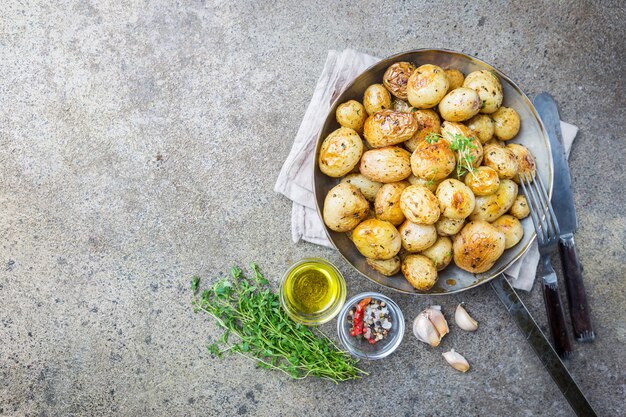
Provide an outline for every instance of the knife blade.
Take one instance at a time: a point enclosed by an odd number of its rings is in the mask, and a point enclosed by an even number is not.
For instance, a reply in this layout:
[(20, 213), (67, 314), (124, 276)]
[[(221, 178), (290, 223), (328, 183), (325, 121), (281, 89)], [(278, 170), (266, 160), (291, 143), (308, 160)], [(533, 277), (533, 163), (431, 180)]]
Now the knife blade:
[(534, 104), (545, 126), (550, 142), (554, 167), (554, 173), (553, 192), (551, 201), (560, 229), (559, 247), (564, 274), (571, 319), (576, 340), (580, 342), (591, 342), (596, 338), (593, 330), (587, 298), (582, 275), (582, 267), (577, 254), (574, 238), (574, 233), (578, 227), (578, 222), (574, 203), (570, 171), (563, 142), (558, 107), (554, 99), (545, 91), (535, 97)]
[(504, 275), (499, 273), (490, 283), (495, 292), (504, 305), (526, 339), (531, 346), (550, 375), (574, 411), (578, 416), (598, 416), (591, 405), (561, 360), (558, 355)]

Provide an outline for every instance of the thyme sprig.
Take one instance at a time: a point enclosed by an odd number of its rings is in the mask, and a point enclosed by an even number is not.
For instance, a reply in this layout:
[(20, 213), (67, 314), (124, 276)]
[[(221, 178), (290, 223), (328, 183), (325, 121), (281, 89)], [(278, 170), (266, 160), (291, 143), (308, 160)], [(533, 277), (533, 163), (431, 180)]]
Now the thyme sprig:
[[(474, 173), (475, 169), (473, 165), (476, 157), (472, 152), (472, 149), (476, 149), (478, 147), (473, 142), (475, 138), (465, 136), (461, 134), (454, 134), (448, 133), (448, 139), (444, 139), (449, 142), (451, 150), (456, 151), (457, 160), (457, 164), (456, 168), (457, 172), (457, 177), (460, 178), (467, 173)], [(424, 139), (430, 144), (438, 142), (443, 136), (434, 132), (430, 132)]]

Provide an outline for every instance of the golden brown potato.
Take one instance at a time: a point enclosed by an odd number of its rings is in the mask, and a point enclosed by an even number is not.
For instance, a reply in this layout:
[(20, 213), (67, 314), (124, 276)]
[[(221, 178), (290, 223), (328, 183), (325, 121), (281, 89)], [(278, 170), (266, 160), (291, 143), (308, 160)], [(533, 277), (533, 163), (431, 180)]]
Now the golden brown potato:
[(505, 107), (500, 107), (498, 110), (491, 114), (491, 116), (494, 121), (494, 135), (499, 139), (504, 141), (509, 140), (516, 136), (519, 131), (521, 123), (520, 117), (514, 109)]
[(434, 224), (438, 219), (440, 215), (440, 210), (438, 201), (434, 194), (425, 187), (412, 185), (404, 189), (401, 197), (400, 206), (406, 218), (414, 223), (423, 224)]
[(525, 218), (530, 214), (530, 210), (525, 195), (518, 195), (515, 199), (508, 213), (521, 220)]
[(470, 220), (482, 220), (490, 222), (494, 221), (508, 211), (514, 203), (518, 190), (517, 184), (511, 180), (501, 180), (497, 191), (493, 194), (485, 196), (477, 196), (475, 199), (475, 208), (471, 215), (469, 216)]
[(398, 229), (402, 242), (402, 247), (409, 252), (418, 252), (426, 249), (433, 245), (437, 239), (437, 235), (436, 228), (432, 225), (417, 224), (406, 220), (402, 224)]
[(491, 143), (484, 146), (484, 165), (493, 169), (497, 172), (500, 179), (511, 179), (516, 177), (518, 172), (518, 164), (516, 156), (510, 148), (500, 146)]
[(455, 153), (451, 150), (448, 142), (444, 140), (429, 143), (425, 140), (417, 144), (416, 148), (412, 154), (410, 159), (412, 172), (417, 177), (429, 180), (436, 181), (444, 179), (453, 171), (456, 166)]
[(439, 112), (441, 116), (444, 120), (456, 122), (468, 120), (477, 114), (481, 107), (481, 102), (478, 94), (475, 90), (468, 88), (462, 87), (453, 90), (446, 94), (444, 98), (440, 102), (438, 106)]
[(478, 114), (470, 119), (466, 122), (466, 126), (473, 130), (480, 141), (483, 145), (489, 141), (493, 138), (495, 126), (493, 121), (489, 115), (483, 114)]
[(499, 186), (500, 180), (497, 172), (492, 168), (485, 166), (480, 166), (472, 173), (467, 174), (464, 179), (465, 183), (476, 196), (483, 196), (495, 193)]
[(323, 218), (325, 223), (331, 230), (339, 232), (345, 232), (353, 229), (368, 215), (369, 209), (369, 204), (365, 198), (355, 186), (347, 183), (340, 183), (331, 189), (328, 193), (325, 198), (323, 210)]
[(478, 220), (469, 222), (454, 239), (453, 246), (454, 260), (456, 265), (460, 268), (472, 273), (481, 273), (489, 270), (503, 253), (505, 246), (505, 235), (486, 221)]
[(470, 215), (474, 209), (475, 203), (475, 198), (470, 188), (463, 183), (457, 180), (449, 178), (441, 182), (437, 189), (436, 194), (439, 204), (441, 215), (451, 219), (464, 219)]
[(367, 117), (366, 110), (362, 104), (355, 100), (350, 100), (343, 103), (338, 106), (336, 112), (336, 120), (341, 126), (353, 129), (358, 133), (362, 133), (364, 124)]
[(424, 255), (412, 255), (405, 256), (405, 258), (402, 263), (402, 273), (410, 284), (416, 289), (420, 291), (427, 291), (437, 282), (437, 271), (432, 261)]
[(379, 190), (383, 184), (379, 182), (372, 181), (363, 175), (359, 173), (352, 173), (342, 178), (341, 183), (346, 182), (351, 184), (358, 188), (364, 196), (368, 201), (374, 201)]
[(479, 112), (489, 114), (494, 112), (502, 105), (503, 95), (502, 85), (497, 77), (493, 72), (486, 70), (479, 70), (468, 74), (463, 83), (463, 87), (474, 89), (478, 94), (480, 98), (482, 106), (481, 111)]
[(349, 128), (341, 127), (330, 134), (326, 137), (321, 146), (319, 158), (319, 168), (325, 174), (331, 177), (340, 177), (345, 175), (351, 171), (358, 163), (363, 153), (363, 143), (357, 132)]
[(401, 265), (401, 261), (399, 256), (395, 256), (391, 258), (386, 260), (381, 260), (369, 258), (366, 258), (367, 263), (375, 270), (384, 275), (388, 276), (392, 276), (396, 274), (400, 271)]
[(414, 108), (404, 100), (397, 99), (392, 102), (391, 110), (392, 109), (398, 112), (408, 113), (412, 113), (413, 110), (414, 112)]
[(458, 88), (462, 87), (465, 78), (463, 73), (456, 69), (447, 69), (444, 71), (448, 80), (449, 86), (448, 92)]
[(505, 249), (508, 249), (516, 245), (522, 238), (524, 233), (523, 228), (520, 222), (516, 217), (509, 215), (504, 215), (499, 218), (495, 220), (492, 224), (497, 229), (505, 236)]
[(409, 186), (409, 182), (404, 181), (399, 182), (384, 184), (377, 193), (375, 201), (375, 214), (378, 219), (390, 222), (395, 226), (399, 225), (406, 219), (400, 207), (400, 198), (404, 189)]
[(433, 263), (438, 272), (446, 268), (451, 261), (453, 252), (452, 249), (452, 242), (450, 238), (445, 236), (441, 236), (437, 238), (435, 243), (427, 249), (422, 251), (421, 254), (429, 258)]
[(352, 232), (352, 239), (355, 245), (361, 254), (367, 258), (384, 260), (392, 258), (397, 255), (401, 247), (401, 239), (398, 231), (391, 223), (377, 219), (369, 219), (360, 223)]
[(443, 69), (435, 65), (429, 64), (425, 64), (416, 69), (409, 78), (406, 91), (408, 100), (411, 105), (419, 109), (425, 109), (435, 107), (448, 91), (449, 85), (448, 80)]
[(417, 121), (411, 113), (404, 113), (391, 110), (382, 110), (372, 114), (366, 119), (364, 127), (364, 136), (368, 144), (372, 148), (376, 148), (393, 145), (403, 142), (411, 138), (417, 133), (418, 129)]
[(418, 143), (424, 140), (431, 133), (439, 134), (441, 131), (441, 123), (439, 117), (435, 111), (429, 109), (425, 110), (417, 110), (412, 112), (412, 113), (416, 120), (418, 125), (418, 131), (411, 139), (405, 142), (405, 146), (412, 152), (414, 151)]
[(382, 110), (391, 108), (391, 96), (388, 90), (381, 84), (373, 84), (368, 87), (365, 91), (363, 99), (363, 104), (366, 110), (370, 115), (376, 112)]
[(435, 225), (437, 232), (440, 236), (452, 236), (458, 233), (462, 228), (465, 222), (465, 219), (451, 219), (444, 216), (441, 216)]
[(407, 100), (407, 83), (409, 78), (415, 69), (413, 64), (406, 62), (397, 62), (388, 67), (383, 77), (384, 86), (396, 97), (403, 100)]
[(410, 159), (410, 153), (404, 149), (397, 147), (391, 146), (389, 147), (379, 148), (366, 151), (361, 158), (360, 168), (360, 172), (368, 178), (373, 181), (385, 183), (397, 182), (405, 179), (411, 174)]
[(423, 186), (430, 190), (431, 192), (435, 193), (437, 188), (437, 187), (441, 181), (437, 180), (438, 181), (432, 180), (428, 180), (412, 175), (408, 177), (407, 181), (412, 185), (416, 185)]
[[(518, 174), (523, 173), (528, 174), (530, 179), (534, 178), (536, 171), (536, 166), (534, 158), (530, 152), (525, 146), (518, 144), (510, 143), (506, 147), (512, 151), (516, 158), (518, 165)], [(516, 174), (512, 179), (519, 184), (519, 178)]]
[[(461, 137), (469, 139), (469, 140), (473, 147), (469, 149), (469, 153), (473, 159), (472, 162), (472, 166), (476, 168), (481, 165), (483, 158), (483, 148), (475, 133), (466, 126), (460, 123), (446, 121), (442, 124), (441, 133), (442, 138), (449, 142), (451, 145), (456, 142), (458, 143), (457, 138)], [(459, 157), (459, 151), (457, 151), (457, 161)]]

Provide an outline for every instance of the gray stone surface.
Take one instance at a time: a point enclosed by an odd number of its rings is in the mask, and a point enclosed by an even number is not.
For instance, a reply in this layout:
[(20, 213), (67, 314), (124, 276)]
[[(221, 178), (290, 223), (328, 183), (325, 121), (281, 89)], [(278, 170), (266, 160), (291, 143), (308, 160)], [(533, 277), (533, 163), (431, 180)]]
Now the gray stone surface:
[[(624, 2), (451, 2), (345, 2), (331, 5), (318, 2), (64, 1), (3, 1), (0, 22), (0, 416), (126, 415), (391, 416), (574, 415), (488, 286), (447, 298), (411, 297), (383, 291), (399, 302), (409, 320), (430, 303), (440, 303), (447, 313), (464, 300), (481, 324), (475, 335), (452, 331), (439, 349), (431, 350), (408, 334), (397, 353), (383, 361), (361, 364), (372, 374), (363, 380), (338, 385), (314, 380), (292, 381), (236, 357), (212, 361), (204, 346), (219, 333), (213, 322), (191, 312), (188, 279), (193, 274), (216, 278), (232, 264), (257, 261), (275, 284), (288, 264), (304, 256), (322, 256), (334, 261), (347, 276), (349, 293), (382, 289), (358, 276), (333, 250), (290, 242), (290, 202), (272, 192), (273, 183), (286, 156), (329, 49), (354, 48), (380, 57), (419, 47), (445, 47), (476, 55), (507, 72), (529, 95), (547, 89), (560, 101), (563, 118), (581, 127), (571, 158), (575, 197), (581, 225), (577, 238), (599, 339), (592, 345), (575, 345), (576, 355), (569, 367), (601, 415), (623, 416), (625, 399), (626, 218), (624, 113), (625, 13)], [(468, 374), (458, 374), (444, 363), (440, 352), (454, 346), (474, 365)], [(545, 319), (539, 287), (524, 297), (545, 331)], [(323, 328), (334, 336), (332, 324)]]

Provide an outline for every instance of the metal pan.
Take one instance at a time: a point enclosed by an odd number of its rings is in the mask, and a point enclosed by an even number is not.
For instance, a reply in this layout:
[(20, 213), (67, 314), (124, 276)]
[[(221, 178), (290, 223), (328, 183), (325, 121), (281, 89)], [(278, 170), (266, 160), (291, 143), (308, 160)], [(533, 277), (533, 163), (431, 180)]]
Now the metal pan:
[[(318, 160), (321, 143), (330, 133), (339, 127), (335, 117), (336, 106), (351, 99), (362, 101), (364, 91), (369, 85), (382, 82), (384, 72), (392, 63), (403, 61), (411, 62), (417, 66), (429, 63), (438, 65), (444, 68), (455, 68), (466, 74), (476, 70), (490, 70), (498, 75), (503, 86), (504, 100), (503, 105), (514, 108), (519, 114), (521, 119), (521, 129), (517, 136), (509, 142), (522, 144), (528, 148), (534, 156), (537, 164), (537, 171), (549, 188), (549, 194), (552, 194), (553, 167), (549, 140), (543, 124), (531, 102), (521, 89), (502, 72), (490, 65), (476, 58), (454, 51), (434, 49), (421, 49), (398, 54), (385, 59), (370, 67), (360, 75), (340, 94), (332, 105), (317, 140), (316, 153), (316, 161)], [(326, 228), (326, 232), (330, 240), (345, 259), (365, 277), (384, 286), (404, 293), (437, 295), (460, 292), (488, 282), (507, 269), (527, 251), (536, 235), (531, 221), (528, 217), (522, 221), (525, 236), (517, 245), (506, 251), (489, 271), (479, 274), (472, 274), (457, 267), (452, 263), (444, 270), (439, 272), (439, 277), (435, 285), (427, 292), (418, 292), (405, 280), (401, 273), (391, 277), (384, 276), (371, 268), (345, 233), (337, 233)], [(326, 194), (340, 180), (324, 175), (315, 162), (314, 175), (314, 189), (317, 209), (320, 216)]]

